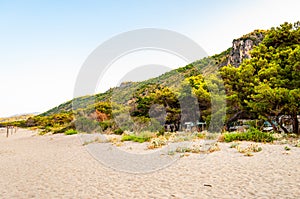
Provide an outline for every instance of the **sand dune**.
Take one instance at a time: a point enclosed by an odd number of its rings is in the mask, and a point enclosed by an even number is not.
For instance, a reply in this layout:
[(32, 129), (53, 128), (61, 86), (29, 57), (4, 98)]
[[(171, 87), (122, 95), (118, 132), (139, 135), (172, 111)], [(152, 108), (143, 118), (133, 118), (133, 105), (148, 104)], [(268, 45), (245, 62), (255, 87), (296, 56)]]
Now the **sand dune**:
[(291, 147), (291, 154), (284, 154), (284, 145), (261, 144), (263, 150), (251, 157), (245, 157), (234, 149), (229, 148), (230, 144), (220, 143), (221, 150), (207, 155), (204, 157), (198, 154), (191, 154), (190, 156), (181, 158), (169, 167), (158, 171), (145, 174), (132, 174), (113, 170), (104, 166), (92, 157), (82, 145), (76, 135), (70, 136), (61, 135), (37, 136), (34, 131), (20, 130), (6, 139), (4, 131), (0, 132), (0, 198), (210, 198), (300, 198), (300, 148)]

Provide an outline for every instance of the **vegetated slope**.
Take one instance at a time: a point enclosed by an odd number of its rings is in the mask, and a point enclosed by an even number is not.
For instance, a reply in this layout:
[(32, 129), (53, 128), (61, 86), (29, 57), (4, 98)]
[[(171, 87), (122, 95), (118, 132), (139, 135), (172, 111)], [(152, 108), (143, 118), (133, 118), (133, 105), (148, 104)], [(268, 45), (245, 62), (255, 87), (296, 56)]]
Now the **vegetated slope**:
[[(216, 73), (221, 68), (229, 64), (238, 67), (241, 63), (243, 59), (251, 58), (249, 51), (261, 42), (266, 31), (257, 30), (238, 39), (234, 39), (232, 47), (231, 47), (219, 54), (201, 59), (185, 66), (172, 70), (154, 78), (139, 82), (124, 82), (118, 87), (112, 88), (105, 92), (93, 95), (79, 97), (64, 103), (26, 121), (21, 125), (42, 128), (46, 131), (62, 132), (67, 129), (75, 127), (74, 122), (70, 123), (75, 118), (78, 126), (85, 126), (94, 127), (99, 126), (99, 121), (102, 129), (116, 130), (121, 133), (120, 125), (116, 125), (115, 120), (116, 117), (124, 121), (121, 130), (135, 130), (139, 131), (141, 129), (130, 129), (133, 125), (123, 113), (129, 112), (134, 122), (143, 125), (146, 123), (150, 123), (151, 128), (156, 126), (156, 124), (161, 123), (161, 118), (157, 117), (155, 121), (150, 118), (150, 112), (157, 116), (165, 111), (167, 116), (163, 118), (167, 124), (175, 124), (175, 130), (179, 129), (181, 123), (185, 121), (204, 121), (209, 123), (211, 119), (211, 98), (210, 88), (219, 88), (219, 91), (225, 93), (224, 85), (220, 87), (222, 80), (218, 79)], [(185, 102), (186, 109), (192, 109), (184, 114), (181, 110), (183, 105), (180, 100)], [(197, 107), (201, 113), (190, 114)], [(196, 97), (196, 102), (189, 98), (190, 94)], [(81, 129), (86, 132), (94, 129)], [(224, 110), (220, 110), (220, 115), (224, 114)], [(157, 104), (161, 106), (152, 108)], [(152, 130), (160, 130), (158, 129), (149, 129)]]
[[(135, 91), (142, 91), (151, 85), (155, 84), (163, 85), (161, 86), (175, 87), (181, 82), (177, 81), (179, 80), (183, 81), (183, 79), (201, 74), (205, 75), (213, 73), (217, 69), (223, 66), (230, 64), (238, 67), (242, 60), (246, 58), (250, 58), (249, 52), (253, 47), (257, 45), (262, 41), (265, 31), (260, 30), (256, 30), (253, 32), (245, 35), (238, 39), (233, 40), (233, 46), (219, 54), (201, 59), (185, 66), (177, 69), (172, 70), (163, 74), (158, 77), (152, 78), (144, 81), (138, 82), (126, 82), (122, 83), (119, 87), (112, 88), (105, 92), (93, 95), (80, 97), (72, 100), (66, 102), (56, 107), (55, 107), (44, 113), (40, 114), (40, 116), (49, 116), (53, 114), (61, 113), (65, 112), (69, 112), (73, 110), (72, 103), (73, 105), (74, 100), (76, 101), (76, 109), (80, 108), (84, 109), (98, 102), (103, 101), (109, 101), (111, 98), (113, 93), (118, 93), (119, 96), (122, 96), (122, 99), (115, 99), (119, 102), (127, 103), (131, 96), (128, 96)], [(114, 97), (118, 97), (115, 94)]]

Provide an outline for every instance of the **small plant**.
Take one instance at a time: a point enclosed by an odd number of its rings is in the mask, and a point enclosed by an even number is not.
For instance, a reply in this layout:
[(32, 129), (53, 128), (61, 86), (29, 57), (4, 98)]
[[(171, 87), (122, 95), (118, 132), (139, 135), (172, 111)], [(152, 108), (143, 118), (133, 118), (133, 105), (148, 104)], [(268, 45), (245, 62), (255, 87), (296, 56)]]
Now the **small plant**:
[(297, 140), (295, 144), (295, 147), (300, 147), (300, 140)]
[(108, 140), (108, 142), (110, 142), (115, 145), (120, 142), (120, 139), (117, 137), (110, 137)]
[(195, 134), (198, 139), (204, 139), (206, 136), (206, 134), (204, 133), (197, 133)]
[(169, 152), (168, 150), (168, 155), (172, 155), (170, 156), (175, 155), (175, 151), (171, 150)]
[(73, 135), (79, 133), (77, 131), (73, 129), (70, 129), (68, 130), (63, 134), (68, 135)]
[(238, 145), (237, 144), (236, 148), (239, 153), (244, 153), (245, 156), (253, 156), (252, 152), (253, 154), (253, 152), (256, 153), (262, 151), (262, 147), (258, 146), (259, 145), (255, 143), (253, 144), (248, 145), (246, 148), (243, 148)]
[(187, 147), (177, 147), (176, 150), (176, 152), (181, 153), (191, 152), (191, 149)]
[(239, 143), (235, 142), (231, 144), (230, 147), (231, 148), (237, 148), (238, 145), (239, 147)]
[(108, 140), (104, 140), (98, 137), (97, 136), (94, 140), (84, 141), (83, 146), (93, 143), (103, 143), (108, 142)]
[(150, 140), (150, 144), (148, 145), (148, 149), (160, 148), (161, 147), (167, 144), (167, 139), (165, 137), (161, 136), (157, 137), (159, 138), (153, 138)]
[(218, 143), (215, 143), (209, 147), (208, 152), (211, 153), (216, 151), (220, 151), (220, 147), (219, 147)]
[(251, 152), (247, 151), (248, 152), (245, 152), (244, 156), (248, 156), (249, 157), (253, 156), (253, 154)]
[(42, 136), (48, 133), (46, 132), (48, 131), (43, 131), (45, 130), (41, 131), (37, 134), (41, 136)]
[(289, 134), (288, 137), (293, 138), (297, 138), (298, 137), (297, 134), (291, 133), (293, 134)]
[(283, 139), (278, 142), (281, 144), (287, 144), (288, 142), (288, 140), (287, 139)]
[(292, 149), (287, 146), (286, 147), (285, 145), (284, 150), (289, 151)]
[(122, 135), (124, 131), (120, 128), (117, 128), (119, 129), (115, 129), (114, 132), (113, 130), (114, 134), (118, 135)]
[(252, 145), (251, 146), (250, 150), (252, 150), (254, 152), (258, 152), (262, 151), (262, 147), (260, 147), (256, 144), (257, 145), (254, 144)]

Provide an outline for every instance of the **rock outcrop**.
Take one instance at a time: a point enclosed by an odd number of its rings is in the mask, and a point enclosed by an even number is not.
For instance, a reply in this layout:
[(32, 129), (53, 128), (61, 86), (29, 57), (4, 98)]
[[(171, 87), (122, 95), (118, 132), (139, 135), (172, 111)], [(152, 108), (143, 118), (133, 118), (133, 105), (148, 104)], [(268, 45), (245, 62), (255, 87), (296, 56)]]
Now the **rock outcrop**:
[(230, 53), (228, 59), (227, 65), (230, 64), (236, 67), (240, 67), (238, 66), (242, 63), (243, 59), (247, 59), (251, 58), (250, 52), (253, 48), (255, 46), (259, 45), (259, 43), (261, 43), (265, 35), (265, 31), (261, 30), (255, 30), (255, 31), (244, 36), (238, 39), (233, 40), (232, 48)]

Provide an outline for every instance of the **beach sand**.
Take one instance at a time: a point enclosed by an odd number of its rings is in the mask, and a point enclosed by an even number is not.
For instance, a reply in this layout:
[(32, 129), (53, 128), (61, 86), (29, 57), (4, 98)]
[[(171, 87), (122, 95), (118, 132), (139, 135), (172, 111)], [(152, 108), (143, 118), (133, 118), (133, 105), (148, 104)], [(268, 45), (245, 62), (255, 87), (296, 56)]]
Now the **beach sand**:
[(0, 134), (0, 198), (101, 198), (210, 198), (300, 198), (300, 148), (291, 147), (290, 154), (285, 154), (284, 145), (260, 144), (263, 150), (248, 158), (231, 147), (229, 143), (220, 143), (221, 150), (207, 155), (192, 154), (187, 157), (183, 157), (167, 168), (154, 172), (143, 174), (132, 174), (113, 170), (102, 165), (89, 154), (76, 135), (69, 136), (61, 135), (52, 135), (38, 136), (35, 132), (21, 129), (16, 133), (6, 138), (4, 130)]

